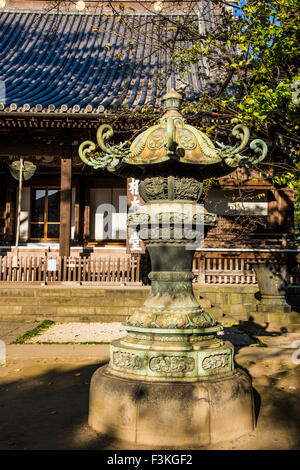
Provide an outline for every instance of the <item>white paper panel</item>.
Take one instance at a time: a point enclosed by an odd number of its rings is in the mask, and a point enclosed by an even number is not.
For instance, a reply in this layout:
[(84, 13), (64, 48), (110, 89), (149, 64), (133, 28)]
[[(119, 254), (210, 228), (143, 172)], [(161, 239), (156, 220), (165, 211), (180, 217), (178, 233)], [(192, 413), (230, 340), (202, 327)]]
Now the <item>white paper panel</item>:
[[(30, 204), (30, 188), (25, 186), (22, 190), (21, 212), (20, 215), (20, 237), (21, 241), (23, 239), (27, 240), (29, 236), (29, 226)], [(17, 209), (18, 201), (18, 195), (19, 191), (17, 188), (16, 201), (16, 207)], [(17, 221), (17, 216), (16, 218), (16, 223)]]
[(126, 208), (125, 204), (120, 206), (119, 196), (126, 196), (126, 189), (120, 188), (109, 189), (105, 188), (91, 188), (90, 193), (91, 219), (91, 239), (101, 240), (105, 238), (118, 239), (126, 239), (126, 224), (127, 212), (119, 213), (118, 211)]

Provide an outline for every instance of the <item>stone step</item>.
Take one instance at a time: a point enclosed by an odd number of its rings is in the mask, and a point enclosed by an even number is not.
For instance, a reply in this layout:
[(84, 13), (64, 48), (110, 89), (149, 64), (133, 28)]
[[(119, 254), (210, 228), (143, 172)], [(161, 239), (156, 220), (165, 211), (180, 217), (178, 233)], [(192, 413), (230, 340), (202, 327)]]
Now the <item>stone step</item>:
[(115, 295), (100, 297), (88, 297), (90, 298), (80, 297), (73, 298), (65, 297), (51, 297), (47, 298), (43, 297), (16, 297), (0, 298), (0, 309), (3, 307), (25, 306), (66, 307), (96, 307), (100, 306), (113, 307), (138, 307), (142, 305), (144, 298), (130, 298), (124, 294), (121, 296), (113, 296)]
[(224, 314), (223, 315), (223, 310), (219, 307), (210, 307), (212, 308), (208, 308), (207, 307), (206, 312), (210, 314), (214, 319), (221, 320)]
[[(52, 285), (42, 286), (2, 286), (0, 290), (0, 321), (34, 321), (41, 318), (47, 318), (56, 321), (57, 318), (63, 318), (70, 321), (95, 321), (96, 316), (101, 315), (107, 317), (107, 321), (118, 321), (114, 319), (132, 314), (134, 310), (142, 305), (149, 292), (150, 287), (118, 286), (77, 286), (73, 285), (57, 286)], [(248, 291), (245, 290), (247, 286), (214, 286), (206, 285), (193, 287), (197, 299), (204, 310), (208, 311), (212, 317), (224, 324), (227, 315), (232, 316), (237, 320), (246, 320), (250, 318), (251, 312), (255, 312), (258, 303), (254, 298), (255, 288), (248, 286)], [(294, 308), (295, 312), (278, 317), (268, 313), (260, 315), (256, 311), (255, 316), (257, 322), (261, 323), (270, 322), (281, 324), (300, 324), (300, 317), (299, 308)], [(292, 288), (293, 300), (300, 305), (300, 291)]]
[(200, 306), (205, 310), (209, 309), (213, 306), (212, 305), (209, 299), (201, 297), (202, 298), (198, 298), (197, 300)]
[(36, 325), (46, 320), (51, 320), (57, 323), (82, 322), (99, 322), (103, 323), (118, 322), (125, 322), (127, 315), (106, 315), (97, 314), (91, 315), (60, 315), (40, 314), (36, 313), (32, 314), (23, 314), (21, 313), (17, 315), (15, 314), (9, 314), (2, 317), (0, 323), (1, 321), (5, 322), (18, 323), (22, 322), (26, 323), (37, 322)]
[(280, 325), (281, 327), (289, 325), (295, 325), (300, 324), (300, 312), (293, 311), (286, 313), (258, 312), (250, 312), (249, 316), (249, 320), (258, 323), (262, 323), (267, 322), (274, 325)]
[(97, 287), (69, 285), (63, 285), (60, 287), (56, 287), (52, 285), (40, 286), (17, 286), (17, 288), (12, 285), (6, 288), (0, 288), (0, 298), (18, 297), (87, 297), (85, 298), (94, 297), (102, 297), (106, 295), (111, 295), (111, 291), (119, 294), (134, 292), (136, 296), (145, 298), (150, 289), (148, 286), (127, 286), (125, 287), (117, 285), (107, 285), (105, 286), (101, 285)]

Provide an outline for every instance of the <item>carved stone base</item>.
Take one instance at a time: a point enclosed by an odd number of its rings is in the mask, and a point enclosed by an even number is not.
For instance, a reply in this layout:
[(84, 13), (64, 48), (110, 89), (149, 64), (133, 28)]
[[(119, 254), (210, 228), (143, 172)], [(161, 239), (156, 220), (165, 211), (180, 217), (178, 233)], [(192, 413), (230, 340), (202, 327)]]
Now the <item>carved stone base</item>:
[(172, 330), (125, 327), (128, 332), (126, 337), (111, 343), (110, 360), (108, 369), (111, 374), (122, 377), (133, 378), (137, 380), (162, 381), (168, 382), (173, 381), (194, 382), (200, 379), (208, 380), (217, 376), (231, 376), (234, 372), (234, 365), (233, 361), (234, 349), (232, 344), (215, 336), (215, 332), (219, 327), (214, 327), (198, 330), (184, 330), (176, 329)]
[(168, 448), (175, 446), (184, 449), (192, 447), (199, 447), (214, 443), (235, 439), (253, 430), (255, 423), (253, 397), (251, 383), (249, 377), (240, 369), (235, 370), (232, 376), (224, 378), (215, 378), (208, 381), (198, 381), (193, 383), (171, 382), (150, 382), (118, 377), (111, 375), (106, 366), (97, 370), (92, 377), (90, 392), (89, 423), (96, 431), (115, 438), (139, 445), (146, 445), (155, 448)]

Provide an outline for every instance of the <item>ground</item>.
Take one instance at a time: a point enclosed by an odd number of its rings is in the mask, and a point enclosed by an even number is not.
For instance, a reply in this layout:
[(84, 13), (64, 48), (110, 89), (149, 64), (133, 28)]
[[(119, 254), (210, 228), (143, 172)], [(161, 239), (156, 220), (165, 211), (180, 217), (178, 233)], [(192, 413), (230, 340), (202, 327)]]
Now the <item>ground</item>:
[[(109, 356), (109, 345), (41, 345), (29, 344), (19, 345), (7, 344), (7, 363), (0, 367), (0, 450), (10, 449), (141, 449), (146, 447), (138, 447), (100, 435), (87, 425), (89, 385), (92, 374), (101, 365), (107, 363)], [(270, 334), (261, 328), (254, 332), (267, 347), (258, 347), (258, 343), (250, 345), (237, 345), (236, 362), (250, 374), (255, 392), (257, 427), (253, 432), (234, 441), (204, 447), (208, 449), (300, 449), (300, 366), (291, 359), (295, 350), (292, 346), (295, 341), (300, 339), (300, 332), (283, 333), (278, 330)], [(29, 329), (37, 325), (0, 324), (0, 338), (9, 343)], [(235, 339), (239, 336), (235, 330), (224, 331), (234, 343), (248, 343)]]

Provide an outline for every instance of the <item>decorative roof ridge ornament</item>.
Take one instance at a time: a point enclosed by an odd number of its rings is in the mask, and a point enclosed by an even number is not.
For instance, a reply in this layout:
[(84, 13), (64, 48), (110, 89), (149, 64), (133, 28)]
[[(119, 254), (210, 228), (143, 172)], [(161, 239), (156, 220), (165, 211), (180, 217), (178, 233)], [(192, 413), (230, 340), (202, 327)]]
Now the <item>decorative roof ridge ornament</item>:
[(106, 142), (113, 137), (113, 128), (108, 124), (104, 124), (99, 127), (96, 134), (97, 145), (91, 141), (84, 141), (79, 148), (79, 155), (83, 162), (96, 169), (101, 168), (113, 172), (118, 171), (121, 175), (123, 166), (130, 165), (137, 165), (141, 167), (151, 164), (156, 164), (171, 160), (188, 164), (197, 164), (203, 166), (218, 164), (226, 175), (231, 169), (239, 166), (249, 168), (263, 160), (267, 153), (267, 146), (263, 140), (256, 139), (251, 142), (249, 147), (257, 155), (249, 156), (242, 153), (249, 142), (250, 134), (248, 127), (242, 124), (237, 124), (232, 131), (232, 135), (240, 142), (233, 146), (226, 145), (216, 141), (216, 147), (205, 133), (188, 124), (179, 111), (182, 95), (172, 89), (161, 99), (164, 103), (165, 111), (158, 124), (151, 127), (137, 136), (130, 145), (129, 140), (116, 145), (110, 145)]

